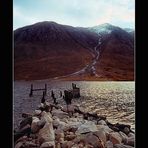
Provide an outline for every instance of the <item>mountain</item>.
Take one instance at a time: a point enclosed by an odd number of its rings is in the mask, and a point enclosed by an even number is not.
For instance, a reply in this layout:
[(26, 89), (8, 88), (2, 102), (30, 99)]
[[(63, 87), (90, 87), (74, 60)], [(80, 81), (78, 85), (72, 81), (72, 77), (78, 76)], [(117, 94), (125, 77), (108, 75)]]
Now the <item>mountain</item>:
[(15, 80), (19, 79), (32, 80), (36, 79), (59, 78), (69, 79), (92, 80), (133, 80), (134, 68), (133, 70), (134, 62), (134, 39), (129, 33), (122, 29), (118, 27), (109, 24), (105, 24), (97, 26), (87, 28), (81, 27), (72, 27), (72, 26), (57, 24), (59, 23), (44, 21), (46, 22), (41, 22), (31, 25), (20, 28), (14, 31), (14, 75)]
[(100, 62), (97, 63), (97, 73), (105, 80), (134, 80), (134, 39), (133, 35), (132, 35), (123, 29), (119, 27), (114, 26), (110, 24), (106, 23), (101, 25), (90, 28), (90, 30), (91, 30), (104, 37), (105, 38), (104, 45), (102, 49), (103, 50), (100, 58)]

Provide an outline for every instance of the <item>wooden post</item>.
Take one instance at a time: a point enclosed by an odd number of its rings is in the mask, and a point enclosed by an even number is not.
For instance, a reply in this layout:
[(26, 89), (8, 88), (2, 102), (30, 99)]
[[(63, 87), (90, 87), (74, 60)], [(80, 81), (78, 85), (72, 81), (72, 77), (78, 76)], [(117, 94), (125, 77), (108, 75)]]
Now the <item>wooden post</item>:
[(47, 95), (47, 84), (45, 84), (45, 95)]
[(33, 84), (31, 84), (31, 87), (29, 97), (32, 97), (33, 93)]
[(43, 91), (43, 96), (41, 100), (41, 103), (44, 103), (45, 101), (45, 91)]

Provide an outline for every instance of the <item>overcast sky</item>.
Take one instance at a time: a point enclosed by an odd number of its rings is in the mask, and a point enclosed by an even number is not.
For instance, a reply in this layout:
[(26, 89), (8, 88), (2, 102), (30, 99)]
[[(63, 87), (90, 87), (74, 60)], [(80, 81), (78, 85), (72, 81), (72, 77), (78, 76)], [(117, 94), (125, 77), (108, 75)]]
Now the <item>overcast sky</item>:
[(74, 26), (88, 27), (93, 26), (94, 26), (105, 23), (110, 23), (117, 26), (124, 28), (135, 28), (135, 0), (13, 0), (13, 27), (14, 29), (39, 22), (44, 21), (54, 21), (58, 23), (63, 24)]

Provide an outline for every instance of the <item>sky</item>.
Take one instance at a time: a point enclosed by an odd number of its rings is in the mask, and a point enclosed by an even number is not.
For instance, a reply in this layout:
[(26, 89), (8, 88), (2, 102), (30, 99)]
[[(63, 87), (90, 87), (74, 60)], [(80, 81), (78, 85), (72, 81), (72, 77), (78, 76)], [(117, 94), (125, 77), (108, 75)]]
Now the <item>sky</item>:
[(109, 23), (113, 25), (118, 26), (122, 28), (135, 28), (135, 0), (13, 0), (13, 28), (14, 30), (21, 27), (39, 22), (46, 21), (53, 21), (58, 23), (61, 24), (69, 25), (77, 27), (77, 26), (82, 27), (90, 27), (105, 23)]

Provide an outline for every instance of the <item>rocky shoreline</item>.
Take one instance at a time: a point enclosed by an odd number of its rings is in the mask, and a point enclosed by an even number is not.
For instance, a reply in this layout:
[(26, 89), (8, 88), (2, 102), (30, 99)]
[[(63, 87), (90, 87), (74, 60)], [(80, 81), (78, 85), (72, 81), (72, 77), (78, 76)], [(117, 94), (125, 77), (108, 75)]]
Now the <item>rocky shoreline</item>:
[(133, 148), (135, 145), (135, 133), (131, 130), (129, 125), (118, 124), (113, 124), (109, 123), (106, 117), (100, 116), (93, 114), (87, 113), (81, 109), (78, 105), (69, 105), (68, 110), (66, 106), (56, 105), (52, 104), (46, 101), (40, 104), (36, 110), (32, 114), (26, 113), (22, 113), (22, 121), (21, 121), (18, 129), (14, 131), (14, 147), (17, 148), (75, 148)]

